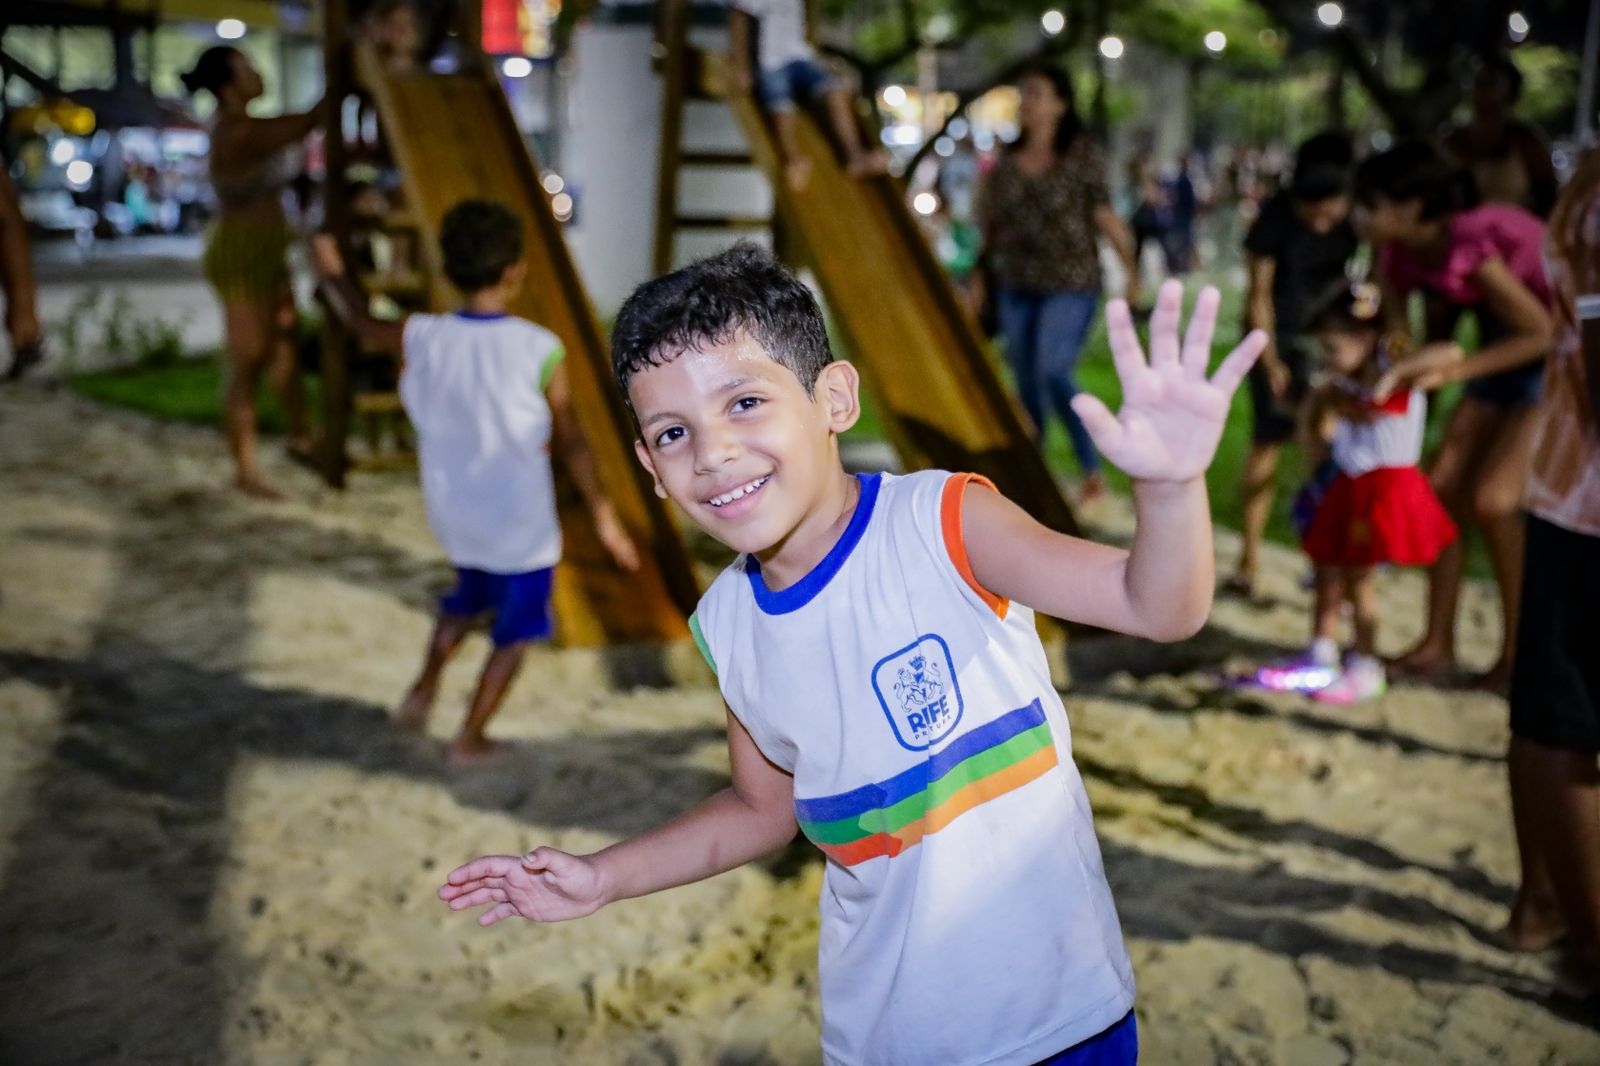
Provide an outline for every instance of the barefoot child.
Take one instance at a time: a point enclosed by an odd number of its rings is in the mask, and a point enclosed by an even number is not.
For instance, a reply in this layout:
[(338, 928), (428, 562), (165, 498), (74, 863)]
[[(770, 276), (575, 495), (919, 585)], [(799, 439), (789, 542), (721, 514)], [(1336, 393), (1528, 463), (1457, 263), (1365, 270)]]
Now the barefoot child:
[[(805, 188), (813, 162), (800, 147), (795, 116), (796, 102), (820, 100), (825, 104), (828, 121), (836, 141), (844, 152), (848, 172), (853, 178), (886, 172), (887, 161), (883, 151), (865, 140), (854, 111), (853, 96), (822, 66), (807, 38), (805, 0), (735, 0), (730, 16), (730, 49), (734, 75), (741, 90), (755, 89), (761, 103), (771, 117), (784, 161), (787, 181), (795, 192)], [(751, 72), (751, 35), (758, 36), (757, 72)]]
[(368, 345), (403, 352), (400, 394), (417, 434), (422, 485), (431, 529), (457, 571), (457, 587), (444, 597), (422, 669), (396, 716), (400, 727), (420, 732), (425, 730), (442, 669), (479, 616), (492, 615), (493, 650), (485, 664), (467, 716), (449, 752), (452, 763), (470, 762), (495, 753), (497, 745), (485, 737), (485, 727), (499, 708), (522, 661), (527, 642), (552, 635), (549, 601), (552, 575), (562, 548), (548, 448), (553, 429), (569, 472), (590, 505), (599, 536), (620, 567), (635, 570), (638, 556), (610, 503), (599, 489), (592, 459), (569, 405), (560, 341), (549, 331), (506, 312), (525, 278), (520, 220), (498, 203), (470, 200), (457, 204), (443, 219), (440, 240), (446, 274), (464, 297), (461, 310), (449, 315), (414, 314), (400, 322), (382, 322), (365, 313), (363, 300), (346, 281), (331, 241), (320, 238), (317, 251), (325, 296), (332, 311)]
[[(1406, 377), (1398, 380), (1386, 354), (1377, 286), (1340, 282), (1309, 318), (1329, 375), (1307, 397), (1304, 418), (1307, 459), (1314, 468), (1330, 457), (1338, 473), (1327, 487), (1304, 534), (1303, 546), (1315, 565), (1314, 639), (1306, 656), (1262, 668), (1257, 677), (1268, 688), (1305, 690), (1321, 701), (1343, 705), (1376, 697), (1386, 689), (1386, 672), (1376, 653), (1377, 607), (1373, 575), (1378, 564), (1428, 566), (1456, 537), (1455, 527), (1418, 467), (1426, 424), (1426, 400), (1420, 384), (1465, 356), (1451, 344), (1431, 345), (1404, 361)], [(1348, 603), (1354, 618), (1354, 648), (1341, 668), (1336, 637), (1342, 612)]]
[(809, 291), (765, 252), (745, 244), (640, 287), (623, 307), (614, 332), (614, 366), (642, 431), (636, 449), (658, 488), (710, 534), (742, 554), (704, 596), (691, 624), (727, 702), (731, 786), (663, 826), (586, 856), (542, 846), (522, 856), (486, 856), (454, 870), (439, 893), (456, 910), (485, 905), (481, 926), (515, 916), (550, 922), (585, 916), (607, 904), (709, 877), (773, 851), (801, 830), (827, 854), (820, 947), (823, 1058), (830, 1064), (953, 1066), (1135, 1062), (1134, 985), (1080, 778), (1071, 759), (1068, 723), (1034, 626), (1034, 611), (1154, 639), (1183, 640), (1203, 625), (1212, 599), (1213, 547), (1204, 478), (1233, 393), (1266, 338), (1255, 333), (1206, 378), (1218, 292), (1203, 291), (1185, 341), (1179, 342), (1181, 284), (1164, 286), (1152, 323), (1151, 362), (1145, 363), (1125, 302), (1108, 308), (1112, 346), (1126, 402), (1118, 417), (1086, 394), (1075, 401), (1105, 454), (1133, 477), (1139, 529), (1128, 551), (1048, 531), (974, 474), (849, 475), (840, 464), (838, 439), (860, 416), (856, 369), (831, 357), (821, 314)]

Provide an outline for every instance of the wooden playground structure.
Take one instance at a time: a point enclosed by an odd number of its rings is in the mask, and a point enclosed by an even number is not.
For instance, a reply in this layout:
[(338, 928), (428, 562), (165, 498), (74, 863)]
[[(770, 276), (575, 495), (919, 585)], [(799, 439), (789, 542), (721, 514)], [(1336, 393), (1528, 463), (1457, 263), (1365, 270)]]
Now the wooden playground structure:
[[(457, 300), (444, 274), (436, 237), (442, 217), (455, 202), (471, 197), (495, 199), (511, 207), (522, 218), (529, 279), (511, 310), (554, 331), (564, 343), (572, 401), (594, 456), (600, 478), (641, 552), (641, 569), (632, 574), (617, 570), (595, 536), (588, 510), (556, 457), (557, 498), (567, 544), (554, 589), (558, 637), (564, 645), (623, 644), (688, 639), (686, 619), (700, 596), (689, 559), (669, 513), (631, 452), (634, 429), (612, 382), (606, 336), (583, 287), (508, 102), (481, 52), (467, 46), (458, 72), (443, 75), (423, 69), (394, 73), (352, 39), (348, 0), (328, 0), (326, 12), (330, 128), (327, 139), (327, 216), (330, 232), (348, 250), (355, 224), (345, 181), (351, 151), (343, 118), (347, 103), (365, 89), (399, 178), (404, 207), (382, 221), (384, 227), (412, 235), (417, 262), (409, 272), (358, 279), (368, 294), (381, 293), (414, 310), (445, 311)], [(351, 418), (403, 420), (394, 385), (397, 353), (362, 352), (333, 326), (324, 339), (325, 434), (320, 466), (329, 483), (341, 486), (350, 470), (405, 461), (391, 452), (353, 461), (347, 443)], [(480, 41), (474, 4), (461, 5), (460, 41)], [(380, 439), (382, 425), (369, 433), (369, 443)]]
[[(779, 251), (813, 273), (848, 354), (861, 371), (886, 432), (907, 469), (941, 468), (981, 473), (1044, 525), (1068, 534), (1079, 531), (1073, 513), (1032, 440), (1026, 419), (998, 376), (986, 344), (909, 209), (901, 180), (890, 176), (849, 178), (818, 124), (801, 108), (799, 132), (814, 169), (804, 189), (797, 193), (788, 186), (775, 137), (753, 93), (738, 90), (727, 57), (693, 46), (689, 40), (690, 0), (662, 0), (658, 7), (658, 65), (663, 81), (660, 162), (655, 239), (656, 271), (670, 269), (678, 231), (706, 226), (730, 228), (760, 224), (759, 220), (683, 215), (678, 205), (682, 170), (689, 167), (756, 166), (765, 174), (778, 205)], [(731, 109), (749, 145), (750, 155), (685, 151), (682, 146), (685, 106), (692, 100), (722, 101)]]
[[(571, 646), (682, 640), (700, 591), (672, 517), (632, 455), (633, 426), (612, 381), (606, 337), (573, 262), (540, 175), (491, 64), (481, 51), (477, 5), (460, 4), (455, 38), (463, 44), (456, 71), (394, 70), (354, 37), (349, 0), (329, 0), (325, 7), (328, 99), (326, 211), (328, 228), (347, 254), (362, 225), (403, 240), (413, 251), (404, 268), (356, 277), (361, 289), (406, 311), (445, 311), (457, 298), (444, 273), (435, 234), (448, 208), (467, 197), (491, 198), (511, 206), (523, 220), (529, 280), (512, 311), (552, 329), (565, 344), (573, 401), (606, 487), (636, 542), (647, 549), (640, 573), (616, 571), (594, 536), (587, 510), (557, 460), (557, 492), (567, 547), (555, 591), (559, 640)], [(735, 89), (726, 57), (690, 45), (688, 0), (662, 0), (658, 7), (656, 56), (663, 87), (654, 259), (658, 273), (670, 268), (679, 230), (773, 227), (779, 252), (814, 275), (848, 354), (860, 368), (884, 427), (904, 466), (980, 472), (1048, 527), (1076, 534), (1073, 512), (1032, 441), (1024, 416), (998, 376), (987, 347), (906, 204), (902, 183), (889, 176), (849, 178), (817, 124), (802, 113), (800, 131), (815, 168), (804, 191), (789, 188), (773, 134), (753, 95)], [(415, 461), (405, 446), (409, 434), (396, 388), (399, 353), (365, 351), (330, 322), (323, 343), (324, 433), (318, 468), (328, 483), (341, 488), (352, 471), (389, 468)], [(777, 218), (685, 215), (678, 209), (682, 172), (691, 167), (755, 167), (766, 176), (778, 207)], [(691, 100), (719, 101), (730, 108), (748, 144), (749, 153), (684, 150), (684, 109)], [(379, 157), (397, 178), (400, 195), (381, 218), (356, 218), (347, 176), (362, 154)], [(376, 143), (361, 143), (362, 111), (375, 117)], [(366, 449), (356, 455), (348, 440), (357, 426), (365, 431)]]

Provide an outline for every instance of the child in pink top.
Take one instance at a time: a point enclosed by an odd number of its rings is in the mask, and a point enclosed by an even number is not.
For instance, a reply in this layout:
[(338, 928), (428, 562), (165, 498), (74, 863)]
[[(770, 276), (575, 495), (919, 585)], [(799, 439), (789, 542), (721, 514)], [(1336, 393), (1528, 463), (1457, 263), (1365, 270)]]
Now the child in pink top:
[[(1449, 341), (1454, 325), (1438, 320), (1471, 308), (1478, 318), (1480, 344), (1471, 358), (1440, 367), (1429, 361), (1438, 354), (1428, 345), (1390, 371), (1390, 387), (1437, 387), (1458, 380), (1465, 385), (1429, 474), (1432, 485), (1458, 526), (1481, 528), (1499, 587), (1505, 635), (1499, 660), (1478, 684), (1499, 691), (1509, 682), (1519, 606), (1524, 529), (1520, 501), (1531, 449), (1542, 364), (1553, 337), (1550, 293), (1539, 259), (1544, 226), (1535, 216), (1510, 204), (1479, 204), (1472, 176), (1421, 142), (1402, 145), (1364, 161), (1356, 172), (1357, 226), (1378, 248), (1378, 277), (1390, 332), (1408, 333), (1407, 297), (1417, 291), (1427, 297), (1433, 327), (1426, 340)], [(1459, 541), (1444, 551), (1432, 572), (1425, 637), (1395, 665), (1415, 675), (1442, 680), (1456, 673), (1454, 624), (1465, 557)]]

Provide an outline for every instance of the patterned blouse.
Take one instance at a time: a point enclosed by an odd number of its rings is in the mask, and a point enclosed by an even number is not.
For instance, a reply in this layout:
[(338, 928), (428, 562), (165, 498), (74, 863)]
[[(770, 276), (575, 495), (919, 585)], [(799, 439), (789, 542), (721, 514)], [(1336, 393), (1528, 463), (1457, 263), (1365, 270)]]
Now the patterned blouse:
[(1010, 287), (1045, 291), (1100, 290), (1102, 283), (1094, 210), (1109, 203), (1104, 156), (1087, 132), (1075, 138), (1070, 148), (1039, 175), (1025, 173), (1009, 152), (1003, 155), (980, 190), (979, 217), (984, 221), (989, 240), (988, 253), (998, 283)]
[[(1567, 263), (1547, 249), (1546, 269), (1557, 296), (1558, 336), (1546, 368), (1545, 384), (1526, 495), (1526, 509), (1540, 518), (1575, 533), (1600, 537), (1600, 432), (1591, 413), (1581, 341), (1582, 322), (1577, 312), (1577, 297), (1583, 294)], [(1600, 248), (1600, 193), (1596, 193), (1587, 204), (1577, 206), (1570, 217), (1577, 239), (1568, 243), (1591, 252)]]

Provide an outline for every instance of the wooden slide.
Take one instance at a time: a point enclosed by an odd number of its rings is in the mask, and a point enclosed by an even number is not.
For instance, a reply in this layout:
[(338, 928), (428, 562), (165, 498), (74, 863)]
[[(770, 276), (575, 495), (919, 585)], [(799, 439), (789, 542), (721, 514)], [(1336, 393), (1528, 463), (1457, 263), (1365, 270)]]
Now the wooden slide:
[[(777, 200), (783, 247), (804, 260), (817, 280), (835, 326), (872, 395), (885, 430), (906, 468), (940, 468), (981, 473), (1042, 523), (1061, 532), (1078, 533), (1072, 510), (1032, 441), (1025, 416), (1000, 379), (986, 345), (907, 206), (901, 184), (889, 175), (862, 180), (848, 177), (824, 135), (802, 109), (799, 119), (802, 142), (814, 165), (805, 189), (795, 193), (786, 183), (774, 135), (753, 95), (739, 89), (727, 71), (727, 58), (689, 45), (686, 0), (667, 0), (658, 26), (664, 79), (663, 211), (676, 196), (682, 104), (687, 98), (722, 99), (732, 109), (749, 144), (753, 162), (763, 170)], [(658, 236), (658, 258), (666, 258), (665, 242)]]
[(541, 184), (539, 169), (523, 140), (501, 87), (485, 68), (444, 75), (427, 72), (392, 74), (361, 56), (363, 79), (373, 96), (385, 138), (401, 173), (405, 196), (419, 232), (422, 263), (434, 309), (450, 308), (458, 299), (444, 277), (437, 240), (440, 221), (451, 206), (465, 198), (489, 198), (510, 206), (523, 220), (529, 278), (512, 311), (554, 331), (563, 342), (574, 405), (596, 461), (601, 481), (642, 552), (643, 568), (633, 575), (618, 570), (597, 540), (587, 509), (557, 460), (557, 490), (566, 547), (554, 591), (560, 641), (567, 645), (621, 644), (687, 638), (686, 618), (700, 595), (689, 560), (663, 502), (656, 497), (631, 448), (636, 432), (612, 381), (608, 346)]

